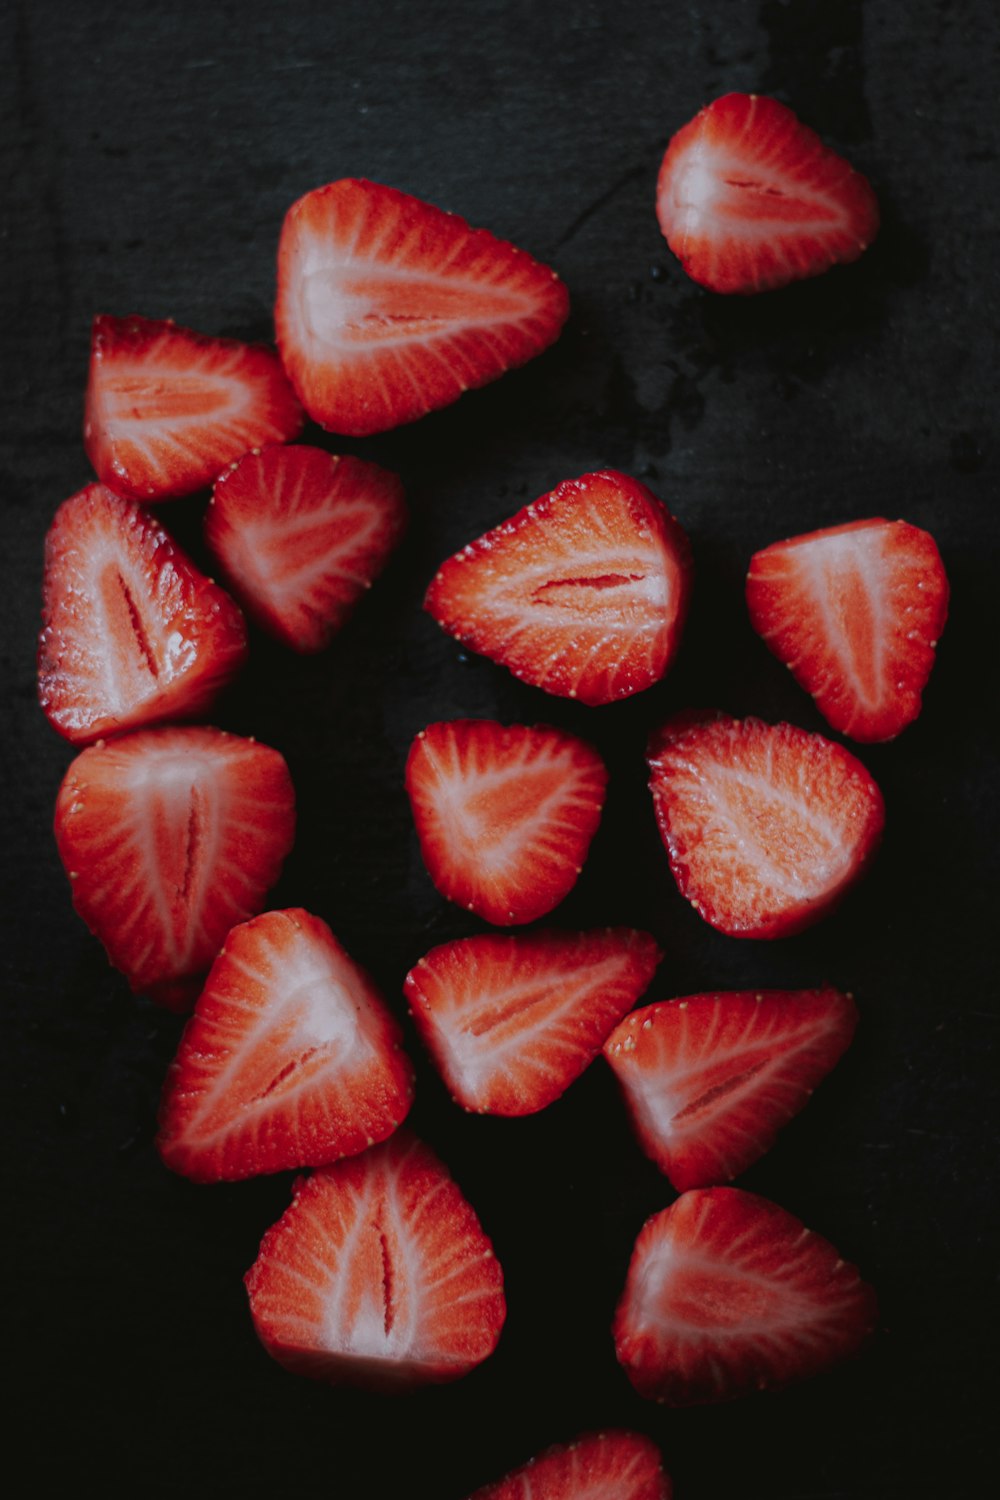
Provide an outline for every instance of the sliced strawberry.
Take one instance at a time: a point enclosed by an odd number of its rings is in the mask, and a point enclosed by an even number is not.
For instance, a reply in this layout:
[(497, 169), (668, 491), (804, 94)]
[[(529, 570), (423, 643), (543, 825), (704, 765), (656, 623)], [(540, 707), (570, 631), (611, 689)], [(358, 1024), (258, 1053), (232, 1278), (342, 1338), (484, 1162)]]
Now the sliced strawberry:
[(557, 338), (568, 314), (568, 293), (554, 272), (513, 245), (468, 226), (464, 220), (395, 189), (363, 180), (344, 179), (306, 193), (287, 213), (280, 238), (275, 319), (280, 356), (306, 410), (320, 426), (342, 434), (366, 435), (391, 429), (453, 402), (466, 390), (483, 385), (539, 354)]
[(932, 669), (936, 646), (947, 617), (949, 586), (938, 550), (930, 534), (906, 523), (876, 518), (802, 535), (767, 547), (753, 556), (747, 580), (747, 599), (753, 627), (812, 697), (833, 728), (862, 742), (891, 740), (920, 714), (922, 693)]
[(408, 975), (404, 986), (415, 1024), (456, 1101), (470, 1111), (516, 1117), (537, 1112), (556, 1100), (596, 1057), (609, 1032), (647, 988), (663, 955), (650, 935), (630, 929), (605, 929), (579, 933), (536, 931), (514, 936), (487, 934), (445, 944), (431, 950)]
[(397, 476), (371, 463), (305, 446), (273, 446), (246, 454), (217, 480), (205, 520), (206, 541), (219, 561), (227, 582), (259, 625), (298, 652), (315, 652), (326, 648), (385, 565), (406, 528), (402, 486)]
[(361, 1155), (296, 1180), (292, 1204), (263, 1238), (257, 1260), (245, 1278), (256, 1332), (269, 1354), (291, 1371), (331, 1383), (396, 1389), (461, 1377), (494, 1352), (506, 1314), (501, 1268), (475, 1214), (439, 1160), (408, 1132), (398, 1132), (388, 1141)]
[(642, 691), (663, 677), (677, 650), (690, 592), (690, 551), (685, 533), (659, 500), (641, 483), (613, 470), (568, 480), (445, 562), (429, 588), (424, 606), (442, 627), (464, 644), (505, 666), (517, 677), (556, 696), (575, 698), (588, 705), (604, 704)]
[(806, 1229), (798, 1219), (764, 1198), (731, 1187), (687, 1191), (668, 1208), (647, 1220), (636, 1241), (613, 1330), (618, 1358), (640, 1395), (674, 1406), (719, 1402), (816, 1375), (857, 1352), (873, 1331), (878, 1317), (874, 1291), (828, 1241)]
[(188, 494), (211, 484), (227, 465), (253, 447), (292, 438), (301, 430), (303, 415), (275, 352), (269, 348), (204, 335), (165, 320), (100, 315), (94, 320), (84, 431), (85, 449), (101, 481), (115, 492), (140, 501), (157, 501)]
[(43, 591), (43, 624), (38, 653), (39, 692), (42, 708), (57, 731), (77, 744), (171, 718), (192, 718), (202, 713), (246, 660), (246, 635), (242, 614), (230, 598), (200, 572), (145, 509), (93, 483), (61, 505), (47, 534)]
[(167, 1166), (198, 1181), (227, 1181), (299, 1167), (324, 1165), (359, 1152), (390, 1135), (409, 1111), (413, 1090), (413, 1071), (401, 1048), (403, 1033), (367, 975), (354, 963), (322, 921), (300, 909), (268, 912), (232, 929), (214, 963), (167, 1078), (160, 1113), (159, 1149)]
[(818, 275), (837, 263), (855, 261), (875, 238), (879, 223), (878, 203), (868, 181), (832, 150), (787, 107), (768, 97), (731, 93), (707, 106), (671, 139), (661, 165), (657, 188), (657, 215), (662, 232), (689, 276), (714, 292), (748, 294), (780, 287), (794, 280)]
[(641, 1146), (680, 1191), (731, 1180), (771, 1148), (779, 1129), (804, 1107), (817, 1084), (824, 1078), (851, 1042), (858, 1016), (852, 998), (829, 987), (814, 991), (775, 991), (701, 994), (645, 1007), (628, 1015), (606, 1040), (603, 1053), (617, 1076)]
[(153, 990), (153, 996), (175, 1009), (185, 992), (177, 982), (206, 971), (231, 928), (259, 911), (293, 843), (294, 794), (287, 767), (279, 752), (212, 728), (166, 728), (141, 731), (89, 747), (72, 762), (61, 785), (56, 807), (55, 834), (60, 856), (72, 883), (74, 907), (136, 991)]
[(660, 1452), (651, 1440), (636, 1433), (614, 1431), (582, 1435), (569, 1445), (553, 1447), (503, 1478), (476, 1491), (470, 1500), (670, 1500), (673, 1486), (661, 1467)]
[(432, 723), (416, 737), (407, 760), (406, 783), (424, 861), (440, 894), (497, 925), (527, 923), (547, 914), (564, 899), (577, 881), (600, 818), (608, 778), (598, 752), (574, 736), (546, 726), (503, 725), (486, 719)]
[(798, 931), (819, 919), (858, 877), (878, 846), (884, 822), (882, 794), (861, 763), (841, 747), (789, 724), (768, 725), (757, 719), (735, 720), (722, 715), (683, 713), (652, 735), (648, 754), (655, 811), (678, 888), (708, 923), (731, 936), (775, 939)]

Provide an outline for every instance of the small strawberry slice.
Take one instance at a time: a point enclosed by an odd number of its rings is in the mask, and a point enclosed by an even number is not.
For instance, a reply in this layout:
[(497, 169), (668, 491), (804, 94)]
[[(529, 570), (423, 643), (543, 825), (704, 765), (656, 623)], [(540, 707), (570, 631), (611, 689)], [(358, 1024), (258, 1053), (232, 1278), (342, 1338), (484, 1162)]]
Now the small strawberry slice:
[(911, 525), (877, 518), (813, 532), (771, 545), (753, 556), (747, 580), (747, 599), (752, 625), (813, 699), (833, 728), (861, 742), (891, 740), (920, 714), (922, 693), (933, 666), (936, 646), (947, 617), (949, 586), (940, 555), (931, 535)]
[(311, 191), (288, 209), (278, 251), (277, 341), (285, 367), (308, 414), (323, 428), (353, 436), (386, 431), (453, 402), (467, 389), (479, 387), (539, 354), (557, 338), (568, 314), (568, 294), (553, 270), (487, 231), (471, 229), (464, 220), (398, 190), (363, 180), (344, 179)]
[(828, 1241), (806, 1229), (798, 1219), (770, 1201), (738, 1189), (717, 1187), (686, 1192), (665, 1210), (649, 1218), (637, 1238), (613, 1326), (617, 1356), (640, 1395), (674, 1406), (719, 1402), (817, 1375), (860, 1350), (878, 1321), (874, 1291)]
[(813, 991), (775, 991), (700, 994), (635, 1010), (607, 1038), (603, 1051), (621, 1086), (628, 1111), (641, 1145), (679, 1191), (731, 1180), (769, 1150), (780, 1128), (804, 1107), (812, 1093), (850, 1044), (858, 1018), (852, 998), (829, 987)]
[(294, 793), (287, 767), (279, 752), (215, 729), (198, 727), (144, 730), (87, 748), (69, 765), (56, 804), (55, 833), (59, 853), (71, 881), (75, 909), (137, 992), (153, 989), (153, 997), (175, 1009), (184, 1001), (186, 986), (178, 982), (202, 974), (214, 959), (231, 928), (259, 911), (293, 843)]
[(140, 501), (157, 501), (185, 495), (211, 484), (227, 465), (255, 446), (289, 440), (301, 430), (303, 415), (275, 352), (267, 347), (204, 335), (166, 320), (100, 315), (94, 321), (84, 429), (85, 449), (101, 481), (117, 493)]
[(603, 704), (640, 692), (662, 678), (677, 651), (690, 591), (690, 551), (685, 532), (646, 486), (616, 471), (602, 471), (566, 481), (446, 561), (429, 587), (424, 606), (443, 628), (466, 645), (508, 668), (516, 677), (559, 697), (576, 698), (588, 705)]
[(657, 187), (657, 218), (667, 242), (691, 279), (716, 292), (749, 294), (783, 286), (791, 281), (817, 275), (837, 264), (856, 260), (873, 240), (880, 224), (877, 200), (867, 180), (827, 146), (785, 106), (768, 97), (730, 93), (706, 107), (671, 139), (661, 165)]
[(502, 1271), (475, 1213), (445, 1169), (429, 1149), (406, 1132), (397, 1132), (391, 1139), (361, 1155), (296, 1180), (292, 1204), (263, 1238), (257, 1259), (245, 1278), (256, 1333), (270, 1355), (291, 1371), (333, 1384), (351, 1384), (377, 1389), (398, 1389), (460, 1378), (494, 1352), (506, 1314)]
[(607, 780), (604, 764), (595, 750), (574, 736), (546, 726), (502, 725), (494, 721), (459, 720), (431, 724), (416, 737), (406, 764), (406, 783), (424, 861), (440, 894), (497, 925), (527, 923), (547, 914), (565, 898), (576, 882), (600, 820)]
[(470, 1500), (671, 1500), (672, 1483), (662, 1470), (659, 1450), (650, 1439), (632, 1432), (612, 1431), (580, 1436), (569, 1445), (553, 1447), (504, 1477), (476, 1491)]
[(93, 483), (60, 505), (46, 538), (42, 630), (37, 651), (41, 707), (59, 734), (78, 743), (171, 718), (192, 718), (202, 713), (246, 661), (246, 635), (242, 615), (230, 597), (202, 574), (145, 509)]
[(397, 476), (371, 463), (306, 446), (273, 446), (244, 455), (217, 480), (205, 520), (205, 538), (234, 592), (261, 627), (298, 652), (317, 652), (326, 647), (384, 566), (407, 525), (402, 486)]
[(299, 1167), (324, 1165), (357, 1153), (392, 1134), (408, 1112), (413, 1096), (413, 1071), (401, 1049), (402, 1031), (367, 975), (349, 957), (324, 922), (300, 909), (268, 912), (232, 929), (213, 965), (168, 1075), (161, 1105), (158, 1147), (167, 1166), (198, 1181), (229, 1181)]
[(513, 936), (486, 934), (432, 948), (407, 976), (404, 989), (417, 1028), (456, 1101), (470, 1111), (516, 1117), (537, 1112), (557, 1100), (596, 1057), (607, 1035), (645, 991), (663, 955), (647, 933), (629, 929), (604, 929), (578, 933), (538, 931)]
[(842, 747), (789, 724), (768, 725), (757, 719), (735, 720), (717, 714), (684, 713), (671, 720), (652, 736), (648, 757), (656, 816), (678, 888), (707, 922), (727, 934), (747, 938), (778, 938), (801, 930), (824, 915), (861, 873), (879, 843), (884, 822), (882, 794), (862, 764)]

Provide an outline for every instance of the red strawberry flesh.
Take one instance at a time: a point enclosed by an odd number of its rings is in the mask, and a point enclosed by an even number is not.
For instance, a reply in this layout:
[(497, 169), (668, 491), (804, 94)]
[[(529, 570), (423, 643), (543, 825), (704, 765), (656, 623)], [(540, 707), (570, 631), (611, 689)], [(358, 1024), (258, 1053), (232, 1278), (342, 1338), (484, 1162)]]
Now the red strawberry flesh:
[(673, 1487), (661, 1467), (659, 1450), (650, 1439), (635, 1433), (619, 1431), (582, 1435), (569, 1445), (553, 1447), (504, 1477), (476, 1491), (470, 1500), (670, 1500)]
[(292, 1205), (264, 1237), (257, 1260), (245, 1278), (256, 1332), (268, 1353), (291, 1371), (333, 1384), (352, 1384), (379, 1389), (399, 1389), (460, 1378), (494, 1352), (506, 1313), (501, 1268), (473, 1210), (434, 1153), (407, 1133), (402, 1131), (370, 1151), (296, 1181)]

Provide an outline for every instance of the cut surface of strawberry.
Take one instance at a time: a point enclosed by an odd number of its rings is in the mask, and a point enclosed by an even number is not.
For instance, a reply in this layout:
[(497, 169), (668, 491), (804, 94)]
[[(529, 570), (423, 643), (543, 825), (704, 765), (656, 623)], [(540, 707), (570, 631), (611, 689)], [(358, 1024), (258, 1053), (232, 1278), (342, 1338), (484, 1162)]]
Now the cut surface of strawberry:
[(84, 430), (85, 449), (101, 481), (116, 493), (140, 501), (157, 501), (186, 495), (211, 484), (230, 463), (255, 446), (286, 441), (300, 432), (304, 415), (273, 349), (201, 334), (166, 320), (100, 315), (94, 320)]
[(39, 695), (42, 709), (58, 732), (76, 744), (173, 718), (192, 718), (203, 712), (247, 659), (246, 633), (242, 614), (227, 594), (202, 574), (145, 509), (93, 483), (60, 505), (46, 538), (43, 596), (43, 623), (38, 652)]
[(746, 589), (751, 622), (773, 652), (790, 670), (834, 729), (864, 743), (892, 739), (920, 714), (922, 694), (934, 663), (936, 647), (947, 617), (949, 586), (937, 546), (929, 533), (904, 522), (874, 518), (791, 538), (762, 549), (751, 560)]
[(349, 957), (325, 923), (301, 909), (268, 912), (232, 929), (212, 967), (167, 1078), (160, 1111), (159, 1150), (167, 1166), (198, 1181), (231, 1181), (263, 1173), (328, 1164), (386, 1139), (404, 1119), (412, 1101), (414, 1073), (402, 1050), (402, 1031), (365, 972)]
[(310, 191), (289, 209), (282, 230), (278, 253), (277, 342), (288, 374), (310, 416), (322, 427), (342, 434), (365, 435), (388, 430), (455, 401), (466, 389), (479, 387), (537, 355), (557, 338), (569, 312), (568, 294), (556, 273), (515, 246), (453, 215), (396, 189), (359, 179), (344, 179)]
[(232, 927), (260, 911), (267, 890), (275, 883), (294, 837), (294, 791), (285, 761), (277, 751), (214, 728), (146, 729), (86, 748), (70, 765), (58, 794), (55, 819), (56, 845), (72, 884), (74, 907), (136, 991), (149, 991), (174, 1009), (184, 990), (176, 982), (205, 973)]
[(689, 1191), (646, 1222), (636, 1242), (614, 1324), (617, 1356), (640, 1395), (674, 1406), (719, 1402), (814, 1376), (860, 1351), (877, 1324), (875, 1292), (829, 1242), (805, 1228), (797, 1218), (765, 1199), (731, 1187)]
[(292, 1205), (263, 1238), (257, 1260), (245, 1277), (255, 1331), (270, 1355), (287, 1368), (316, 1380), (381, 1389), (398, 1389), (460, 1378), (494, 1352), (506, 1314), (502, 1270), (475, 1213), (439, 1160), (408, 1132), (402, 1131), (365, 1153), (296, 1180)]
[(527, 923), (548, 913), (563, 900), (577, 881), (600, 819), (608, 778), (598, 752), (576, 737), (547, 726), (502, 725), (490, 720), (459, 720), (431, 724), (416, 737), (406, 764), (406, 784), (425, 865), (440, 894), (499, 926)]
[(743, 938), (775, 938), (797, 932), (822, 917), (860, 875), (878, 846), (884, 822), (882, 794), (862, 764), (842, 747), (789, 724), (770, 725), (756, 719), (736, 720), (718, 714), (684, 713), (652, 734), (648, 755), (655, 812), (677, 886), (704, 919), (719, 930)]
[(508, 668), (517, 677), (552, 694), (597, 706), (638, 693), (659, 680), (671, 664), (679, 643), (690, 592), (691, 562), (686, 534), (660, 501), (640, 482), (610, 469), (568, 480), (447, 560), (430, 585), (424, 606), (440, 625), (465, 645)]
[(671, 1500), (672, 1486), (662, 1468), (660, 1452), (650, 1438), (623, 1430), (582, 1435), (569, 1444), (553, 1447), (502, 1478), (476, 1491), (468, 1500)]
[(878, 203), (869, 183), (785, 106), (768, 97), (731, 92), (708, 105), (671, 139), (659, 170), (656, 205), (658, 221), (670, 247), (692, 279), (715, 292), (748, 294), (776, 288), (798, 279), (819, 275), (835, 264), (856, 260), (873, 240), (879, 225)]
[(623, 1090), (626, 1105), (641, 1146), (680, 1191), (729, 1181), (769, 1150), (780, 1128), (804, 1107), (812, 1093), (850, 1044), (858, 1018), (852, 998), (829, 987), (811, 991), (765, 991), (700, 994), (640, 1008), (624, 1018), (607, 1039), (603, 1051)]
[(206, 542), (221, 564), (224, 577), (256, 623), (296, 651), (313, 653), (326, 647), (384, 567), (406, 528), (406, 513), (401, 482), (395, 474), (358, 458), (334, 456), (312, 446), (270, 446), (244, 455), (217, 480), (205, 520)]
[(539, 931), (515, 935), (486, 934), (445, 944), (430, 951), (406, 977), (405, 992), (417, 1028), (456, 1101), (470, 1111), (518, 1117), (539, 1111), (557, 1099), (596, 1057), (609, 1032), (648, 987), (662, 955), (652, 936), (632, 929), (607, 929), (578, 933)]

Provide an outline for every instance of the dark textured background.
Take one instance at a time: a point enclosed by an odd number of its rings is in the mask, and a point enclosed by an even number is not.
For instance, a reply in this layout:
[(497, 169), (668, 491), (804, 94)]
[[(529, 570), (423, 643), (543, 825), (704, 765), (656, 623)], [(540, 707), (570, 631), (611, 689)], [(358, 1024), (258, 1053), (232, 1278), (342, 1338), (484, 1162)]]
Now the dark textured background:
[[(6, 738), (3, 1091), (8, 1113), (4, 1350), (21, 1443), (38, 1493), (85, 1475), (104, 1490), (399, 1495), (414, 1488), (455, 1500), (539, 1448), (590, 1426), (629, 1424), (659, 1439), (683, 1500), (981, 1494), (976, 1465), (986, 1452), (983, 1388), (996, 1363), (984, 1309), (994, 1277), (995, 863), (987, 722), (995, 696), (997, 485), (995, 410), (997, 297), (996, 12), (989, 0), (732, 4), (576, 3), (66, 4), (3, 6), (5, 176), (2, 630)], [(477, 1208), (506, 1270), (510, 1317), (498, 1354), (464, 1382), (399, 1401), (330, 1391), (284, 1374), (255, 1344), (240, 1283), (262, 1232), (288, 1201), (287, 1178), (200, 1190), (163, 1170), (151, 1146), (158, 1087), (180, 1031), (176, 1019), (132, 999), (74, 915), (49, 832), (53, 798), (70, 756), (33, 701), (42, 537), (55, 506), (90, 477), (79, 437), (90, 318), (97, 311), (168, 316), (209, 332), (268, 337), (276, 239), (284, 210), (301, 192), (342, 175), (368, 175), (430, 199), (552, 261), (570, 286), (574, 313), (561, 343), (531, 366), (416, 426), (351, 448), (401, 471), (413, 510), (412, 534), (386, 578), (326, 656), (303, 662), (256, 638), (249, 672), (214, 717), (285, 752), (298, 786), (302, 829), (273, 903), (309, 905), (373, 971), (397, 1007), (403, 973), (430, 945), (476, 926), (437, 897), (421, 868), (400, 779), (409, 739), (429, 718), (465, 714), (554, 722), (590, 735), (612, 767), (611, 797), (586, 872), (559, 919), (648, 925), (668, 951), (653, 996), (717, 987), (835, 983), (856, 993), (863, 1021), (853, 1050), (745, 1185), (777, 1199), (853, 1257), (880, 1289), (884, 1328), (867, 1358), (811, 1385), (724, 1408), (671, 1414), (638, 1400), (616, 1364), (607, 1328), (636, 1231), (673, 1194), (632, 1142), (603, 1064), (544, 1115), (520, 1123), (464, 1117), (422, 1061), (413, 1124), (442, 1153)], [(748, 628), (741, 583), (752, 550), (791, 533), (883, 512), (932, 529), (953, 582), (953, 609), (921, 719), (897, 744), (861, 751), (888, 799), (888, 836), (870, 877), (833, 919), (780, 944), (743, 944), (712, 933), (676, 895), (652, 820), (641, 757), (646, 729), (678, 707), (708, 704), (824, 728), (810, 703)], [(561, 479), (609, 464), (646, 478), (691, 532), (698, 575), (683, 655), (667, 682), (634, 701), (596, 712), (548, 698), (460, 651), (418, 610), (424, 586), (442, 557)], [(775, 92), (871, 177), (884, 208), (882, 237), (857, 266), (748, 302), (714, 299), (687, 281), (660, 238), (652, 208), (656, 170), (668, 136), (709, 99), (732, 88)], [(198, 505), (185, 502), (163, 516), (196, 545)]]

